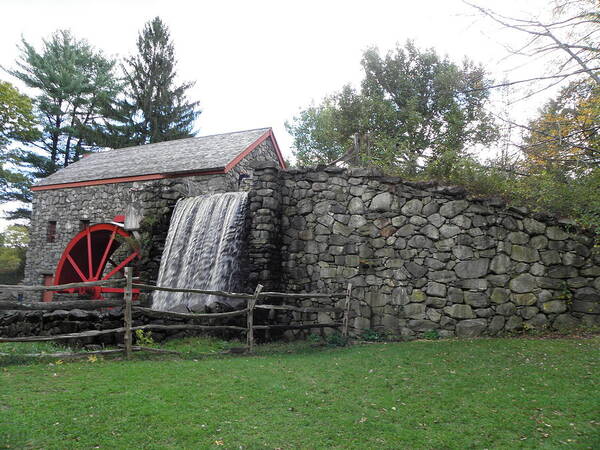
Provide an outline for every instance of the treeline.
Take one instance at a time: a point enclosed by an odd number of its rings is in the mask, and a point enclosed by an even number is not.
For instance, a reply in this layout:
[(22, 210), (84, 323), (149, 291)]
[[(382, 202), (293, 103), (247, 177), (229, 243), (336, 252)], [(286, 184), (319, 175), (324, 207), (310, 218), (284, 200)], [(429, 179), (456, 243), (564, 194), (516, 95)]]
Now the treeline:
[(23, 38), (19, 47), (20, 55), (13, 67), (5, 68), (6, 72), (22, 82), (36, 94), (32, 99), (5, 81), (0, 81), (0, 202), (15, 201), (23, 202), (24, 206), (8, 214), (8, 219), (28, 218), (30, 214), (27, 204), (31, 202), (31, 185), (37, 179), (45, 177), (81, 158), (85, 154), (105, 147), (120, 148), (188, 137), (195, 135), (194, 123), (200, 112), (198, 102), (187, 99), (187, 91), (193, 86), (192, 82), (178, 83), (174, 47), (167, 26), (157, 17), (144, 26), (137, 39), (137, 52), (119, 62), (105, 54), (83, 39), (79, 39), (66, 30), (59, 30), (43, 41), (39, 49)]
[[(294, 152), (299, 165), (330, 164), (337, 161), (379, 167), (390, 173), (416, 180), (434, 180), (467, 186), (472, 192), (487, 196), (499, 196), (512, 203), (528, 206), (535, 210), (574, 218), (582, 226), (600, 231), (600, 8), (596, 0), (554, 1), (553, 21), (543, 23), (533, 19), (509, 18), (473, 5), (476, 10), (527, 36), (526, 42), (518, 51), (520, 56), (550, 56), (554, 62), (549, 73), (541, 73), (536, 78), (495, 83), (483, 67), (467, 59), (458, 63), (440, 55), (433, 49), (419, 49), (410, 41), (383, 55), (375, 48), (365, 51), (362, 59), (363, 79), (358, 90), (348, 85), (317, 103), (304, 108), (286, 125), (294, 140)], [(492, 102), (490, 94), (496, 89), (506, 91), (525, 82), (529, 85), (528, 97), (560, 83), (564, 86), (557, 95), (549, 100), (528, 123), (519, 123), (511, 117), (510, 103), (501, 106)]]

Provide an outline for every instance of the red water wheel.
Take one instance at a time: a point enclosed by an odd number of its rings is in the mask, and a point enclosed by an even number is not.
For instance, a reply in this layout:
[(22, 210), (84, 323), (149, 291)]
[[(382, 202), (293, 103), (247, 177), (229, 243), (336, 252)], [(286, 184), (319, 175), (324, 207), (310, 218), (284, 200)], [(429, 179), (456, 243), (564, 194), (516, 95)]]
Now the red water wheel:
[[(112, 278), (122, 278), (124, 274), (124, 268), (128, 266), (135, 267), (139, 258), (139, 253), (130, 234), (122, 228), (114, 224), (98, 224), (86, 228), (74, 237), (66, 247), (59, 261), (54, 279), (55, 285), (103, 280), (108, 280)], [(108, 294), (124, 293), (124, 287), (113, 287), (95, 286), (69, 289), (60, 292), (76, 293), (82, 296), (100, 300), (105, 299)], [(134, 289), (134, 298), (139, 294), (139, 290)]]

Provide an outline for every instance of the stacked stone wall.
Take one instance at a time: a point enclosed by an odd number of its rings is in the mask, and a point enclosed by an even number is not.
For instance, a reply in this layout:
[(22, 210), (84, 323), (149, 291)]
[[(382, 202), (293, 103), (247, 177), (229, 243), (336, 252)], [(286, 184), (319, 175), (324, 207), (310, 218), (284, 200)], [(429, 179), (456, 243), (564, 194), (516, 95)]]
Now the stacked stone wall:
[[(251, 194), (252, 232), (255, 248), (265, 244), (265, 253), (255, 252), (254, 278), (277, 289), (295, 292), (343, 292), (348, 282), (353, 284), (352, 324), (356, 333), (368, 328), (410, 338), (434, 330), (441, 336), (494, 335), (531, 328), (563, 328), (578, 325), (600, 325), (600, 254), (594, 248), (594, 236), (576, 228), (571, 222), (542, 214), (530, 214), (526, 208), (507, 207), (500, 200), (471, 198), (462, 188), (437, 186), (433, 183), (409, 183), (365, 168), (278, 171), (275, 167), (263, 164), (255, 169), (255, 191)], [(268, 252), (270, 239), (278, 239), (276, 256)]]

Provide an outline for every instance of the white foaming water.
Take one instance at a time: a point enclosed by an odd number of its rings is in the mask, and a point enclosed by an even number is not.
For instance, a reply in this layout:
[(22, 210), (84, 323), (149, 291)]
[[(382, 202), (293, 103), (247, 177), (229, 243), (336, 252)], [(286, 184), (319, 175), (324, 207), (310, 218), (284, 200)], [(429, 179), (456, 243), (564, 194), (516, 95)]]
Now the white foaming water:
[[(241, 258), (243, 250), (244, 228), (247, 200), (247, 193), (239, 192), (198, 196), (179, 200), (173, 213), (162, 257), (157, 285), (168, 287), (239, 292), (241, 280)], [(154, 291), (152, 308), (165, 311), (202, 311), (215, 302), (233, 304), (232, 300), (209, 295)]]

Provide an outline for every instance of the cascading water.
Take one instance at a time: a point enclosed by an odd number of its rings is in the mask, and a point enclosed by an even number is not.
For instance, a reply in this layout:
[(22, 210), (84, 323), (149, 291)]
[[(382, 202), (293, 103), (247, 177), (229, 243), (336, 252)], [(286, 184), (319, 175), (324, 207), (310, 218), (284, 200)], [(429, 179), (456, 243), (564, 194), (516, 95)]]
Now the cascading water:
[[(158, 280), (158, 286), (239, 292), (242, 276), (242, 261), (247, 201), (247, 193), (239, 192), (198, 196), (179, 200), (173, 213), (160, 265)], [(226, 303), (234, 306), (232, 300), (210, 295), (154, 291), (152, 308), (165, 311), (202, 311), (216, 302)]]

